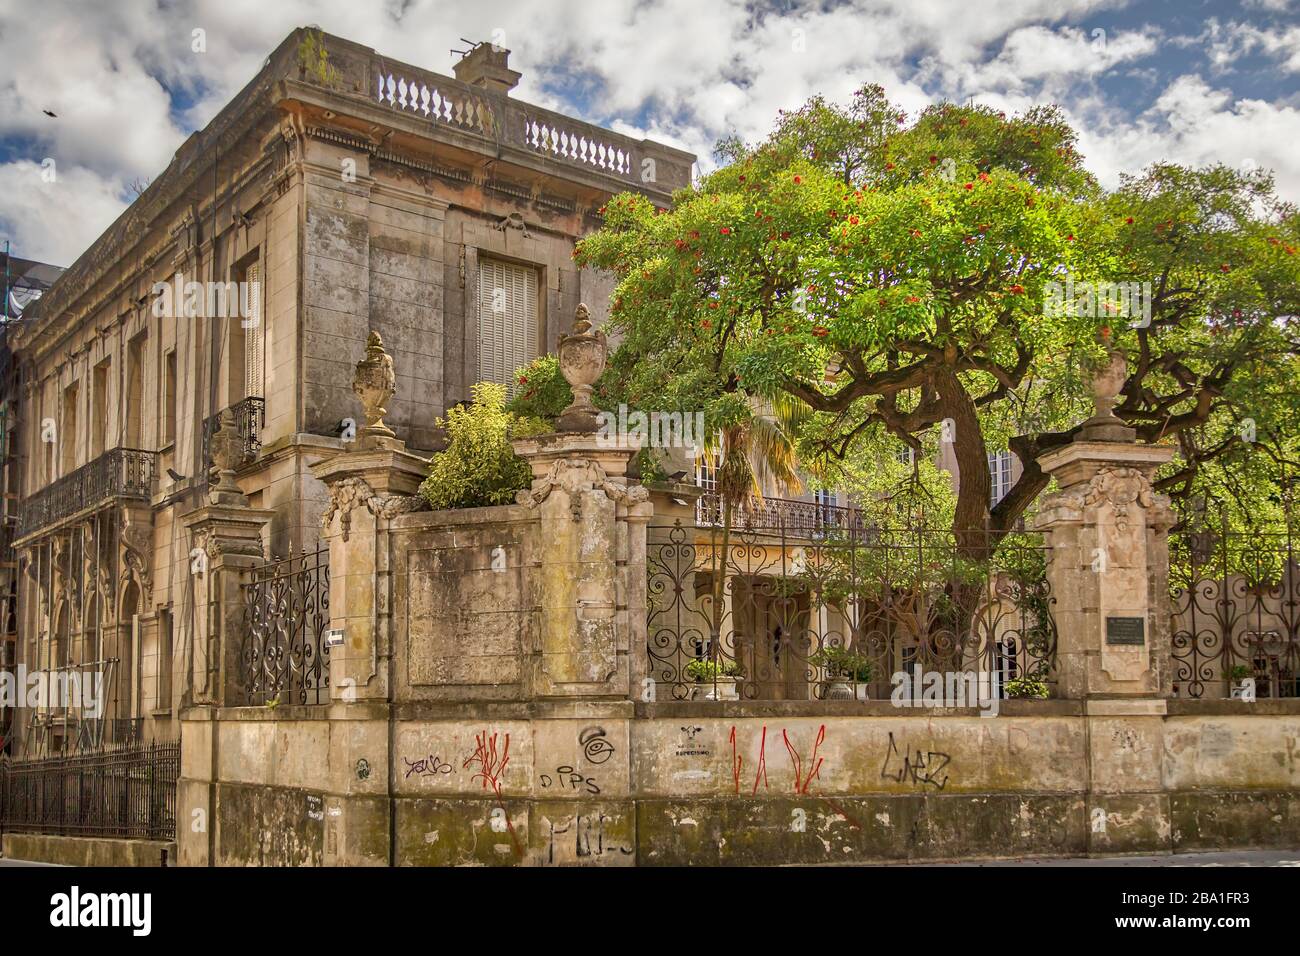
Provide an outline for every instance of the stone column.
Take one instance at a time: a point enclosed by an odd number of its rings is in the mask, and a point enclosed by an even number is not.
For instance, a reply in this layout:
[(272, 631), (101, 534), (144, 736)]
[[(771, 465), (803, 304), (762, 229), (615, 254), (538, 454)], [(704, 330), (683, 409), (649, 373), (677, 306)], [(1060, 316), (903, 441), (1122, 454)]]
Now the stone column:
[(530, 462), (534, 475), (532, 489), (518, 493), (519, 502), (540, 511), (541, 566), (538, 570), (539, 642), (532, 678), (536, 697), (628, 697), (630, 673), (627, 656), (642, 649), (632, 647), (632, 632), (645, 636), (645, 533), (652, 510), (646, 489), (626, 478), (627, 467), (638, 448), (603, 447), (610, 442), (589, 434), (557, 433), (513, 442), (516, 452)]
[(1163, 739), (1170, 611), (1167, 590), (1167, 533), (1174, 520), (1169, 500), (1152, 489), (1152, 474), (1175, 454), (1173, 447), (1137, 444), (1134, 433), (1110, 411), (1126, 375), (1123, 357), (1116, 350), (1094, 383), (1098, 412), (1086, 422), (1073, 442), (1040, 457), (1039, 466), (1058, 481), (1059, 491), (1043, 499), (1035, 527), (1045, 532), (1050, 555), (1048, 569), (1058, 631), (1057, 674), (1059, 696), (1084, 700), (1090, 783), (1086, 805), (1091, 849), (1100, 853), (1166, 849), (1169, 844), (1169, 810), (1162, 777)]
[(342, 631), (342, 643), (330, 646), (330, 785), (325, 797), (325, 865), (386, 865), (389, 857), (390, 803), (387, 795), (390, 775), (388, 742), (391, 695), (389, 663), (392, 654), (391, 599), (388, 534), (389, 520), (398, 515), (427, 508), (426, 500), (416, 494), (429, 469), (429, 460), (410, 453), (383, 421), (385, 407), (395, 392), (393, 365), (378, 333), (370, 332), (366, 357), (357, 364), (352, 388), (361, 402), (366, 425), (359, 429), (352, 449), (313, 465), (312, 472), (329, 489), (329, 503), (322, 517), (322, 536), (329, 546), (331, 630)]

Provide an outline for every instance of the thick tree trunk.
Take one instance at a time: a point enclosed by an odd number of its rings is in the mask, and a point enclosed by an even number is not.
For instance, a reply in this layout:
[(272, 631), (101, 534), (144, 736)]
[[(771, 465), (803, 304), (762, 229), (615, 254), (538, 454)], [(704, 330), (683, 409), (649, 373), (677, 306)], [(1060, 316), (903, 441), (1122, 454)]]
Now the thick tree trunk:
[(952, 530), (959, 555), (975, 559), (985, 559), (990, 552), (988, 519), (990, 506), (991, 483), (987, 452), (976, 408), (954, 371), (943, 366), (936, 372), (933, 380), (943, 415), (943, 437), (951, 441), (958, 470), (958, 494)]

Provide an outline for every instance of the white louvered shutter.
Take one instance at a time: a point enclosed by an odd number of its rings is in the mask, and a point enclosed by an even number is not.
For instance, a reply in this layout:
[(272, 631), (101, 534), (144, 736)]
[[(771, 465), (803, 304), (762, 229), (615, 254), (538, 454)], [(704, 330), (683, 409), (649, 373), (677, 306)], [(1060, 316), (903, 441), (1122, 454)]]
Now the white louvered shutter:
[(512, 394), (518, 386), (516, 370), (538, 357), (538, 275), (535, 269), (483, 258), (479, 263), (479, 290), (478, 294), (479, 340), (478, 379), (506, 384)]
[(263, 397), (265, 331), (262, 316), (262, 307), (260, 263), (253, 263), (248, 267), (245, 277), (246, 288), (245, 292), (244, 315), (242, 319), (245, 347), (245, 396)]

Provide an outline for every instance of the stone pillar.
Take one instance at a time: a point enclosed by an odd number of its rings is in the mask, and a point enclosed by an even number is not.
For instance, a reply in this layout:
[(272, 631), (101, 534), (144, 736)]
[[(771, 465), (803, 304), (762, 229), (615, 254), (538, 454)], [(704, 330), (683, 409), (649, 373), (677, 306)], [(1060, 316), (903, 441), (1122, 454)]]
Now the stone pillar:
[(370, 332), (365, 358), (357, 364), (352, 388), (362, 403), (365, 422), (352, 449), (313, 465), (312, 472), (329, 489), (329, 503), (322, 517), (322, 535), (329, 548), (331, 630), (342, 631), (342, 642), (330, 647), (330, 784), (324, 800), (325, 828), (324, 863), (331, 866), (386, 865), (390, 859), (389, 742), (391, 691), (389, 673), (392, 644), (388, 523), (392, 517), (427, 508), (426, 500), (416, 494), (429, 469), (429, 460), (410, 453), (383, 421), (386, 406), (396, 390), (393, 364), (377, 332)]
[(343, 631), (343, 643), (330, 648), (331, 698), (337, 703), (390, 700), (387, 663), (391, 653), (389, 621), (391, 595), (386, 538), (388, 520), (397, 515), (426, 508), (426, 501), (415, 494), (428, 472), (429, 461), (408, 451), (383, 422), (384, 406), (394, 393), (395, 381), (391, 357), (384, 352), (379, 334), (371, 331), (365, 359), (358, 363), (353, 389), (361, 399), (367, 424), (358, 431), (356, 448), (312, 465), (313, 474), (329, 488), (330, 502), (322, 517), (322, 535), (329, 545), (331, 629)]
[(515, 451), (530, 462), (534, 475), (532, 489), (518, 493), (519, 502), (540, 511), (541, 566), (538, 570), (539, 638), (532, 677), (534, 694), (539, 697), (627, 697), (630, 689), (628, 655), (643, 650), (633, 646), (632, 631), (645, 638), (645, 533), (652, 510), (646, 489), (626, 478), (626, 469), (639, 447), (604, 447), (615, 443), (591, 434), (561, 433), (514, 441)]
[(217, 708), (244, 704), (245, 692), (240, 664), (247, 627), (243, 589), (264, 560), (262, 534), (275, 512), (252, 508), (233, 478), (233, 465), (243, 451), (231, 411), (224, 411), (209, 447), (219, 480), (209, 491), (209, 503), (180, 517), (189, 545), (187, 567), (194, 581), (195, 607), (192, 639), (187, 642), (181, 675), (184, 688), (180, 712), (182, 756), (177, 798), (177, 849), (180, 865), (211, 865), (211, 837), (215, 821), (216, 751)]
[(559, 337), (558, 350), (561, 371), (573, 389), (574, 401), (557, 419), (558, 432), (514, 441), (515, 452), (530, 462), (534, 477), (531, 489), (518, 493), (518, 502), (540, 512), (541, 566), (538, 570), (539, 637), (532, 670), (533, 696), (544, 698), (627, 698), (631, 690), (628, 654), (644, 652), (646, 527), (653, 510), (647, 489), (627, 476), (629, 464), (640, 448), (640, 440), (598, 431), (599, 415), (591, 400), (592, 386), (604, 370), (608, 350), (604, 334), (592, 328), (585, 305), (578, 305), (572, 333)]
[(1109, 364), (1096, 378), (1097, 413), (1086, 422), (1073, 442), (1040, 457), (1039, 465), (1058, 482), (1059, 491), (1043, 499), (1035, 527), (1045, 532), (1050, 556), (1047, 570), (1058, 633), (1057, 684), (1059, 696), (1083, 700), (1089, 751), (1089, 789), (1086, 806), (1090, 848), (1096, 852), (1132, 852), (1168, 849), (1170, 832), (1168, 798), (1163, 789), (1163, 724), (1168, 668), (1169, 613), (1167, 531), (1175, 521), (1168, 497), (1153, 492), (1151, 475), (1174, 455), (1173, 447), (1137, 444), (1134, 433), (1110, 412), (1126, 374), (1122, 354), (1112, 351)]
[(209, 503), (180, 517), (181, 524), (189, 532), (188, 569), (195, 582), (196, 602), (194, 632), (184, 663), (184, 705), (238, 706), (244, 699), (239, 663), (245, 626), (245, 613), (242, 586), (252, 580), (253, 570), (264, 562), (262, 534), (275, 512), (253, 508), (234, 480), (234, 464), (243, 452), (232, 411), (223, 411), (209, 447), (218, 480), (208, 492)]
[(1151, 476), (1174, 455), (1173, 447), (1137, 444), (1133, 432), (1109, 411), (1125, 375), (1123, 358), (1117, 353), (1094, 385), (1099, 412), (1086, 422), (1074, 441), (1038, 458), (1043, 471), (1057, 480), (1059, 490), (1043, 499), (1035, 527), (1045, 532), (1051, 558), (1048, 569), (1058, 630), (1057, 673), (1059, 695), (1068, 698), (1158, 696), (1162, 693), (1162, 658), (1168, 655), (1169, 599), (1161, 583), (1167, 578), (1167, 534), (1174, 521), (1169, 499), (1152, 491)]
[(189, 571), (194, 579), (196, 600), (194, 635), (185, 664), (187, 671), (185, 686), (191, 690), (185, 704), (200, 705), (239, 706), (246, 700), (240, 662), (246, 626), (243, 586), (253, 580), (253, 570), (265, 562), (262, 544), (263, 528), (273, 519), (274, 511), (226, 505), (207, 505), (181, 516), (180, 522), (190, 532)]

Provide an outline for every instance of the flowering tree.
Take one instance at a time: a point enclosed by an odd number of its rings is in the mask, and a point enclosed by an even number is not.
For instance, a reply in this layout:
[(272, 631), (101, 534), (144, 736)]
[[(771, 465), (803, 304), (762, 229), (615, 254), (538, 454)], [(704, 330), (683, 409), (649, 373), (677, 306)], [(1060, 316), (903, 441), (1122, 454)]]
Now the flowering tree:
[[(922, 438), (937, 431), (950, 444), (962, 478), (951, 524), (963, 548), (979, 552), (1007, 532), (1048, 484), (1035, 459), (1070, 439), (1090, 410), (1088, 369), (1113, 346), (1127, 353), (1130, 371), (1115, 412), (1146, 442), (1177, 442), (1182, 455), (1161, 479), (1161, 488), (1183, 498), (1248, 449), (1289, 461), (1297, 401), (1295, 327), (1300, 223), (1293, 208), (1276, 201), (1268, 175), (1159, 165), (1108, 193), (1086, 172), (1072, 131), (1054, 108), (1038, 108), (1014, 119), (984, 108), (943, 105), (927, 109), (911, 124), (877, 87), (868, 87), (845, 108), (814, 99), (798, 112), (781, 115), (770, 138), (754, 147), (726, 141), (718, 149), (726, 164), (661, 211), (643, 197), (625, 193), (606, 205), (604, 229), (580, 243), (574, 257), (617, 275), (611, 321), (624, 334), (610, 374), (628, 401), (651, 407), (700, 408), (718, 421), (739, 395), (796, 398), (812, 412), (798, 440), (802, 455), (832, 469), (868, 465), (890, 445), (923, 450)], [(1016, 452), (1025, 470), (1008, 494), (992, 505), (986, 453), (1001, 446)], [(1135, 286), (1150, 293), (1138, 309), (1077, 290)]]

